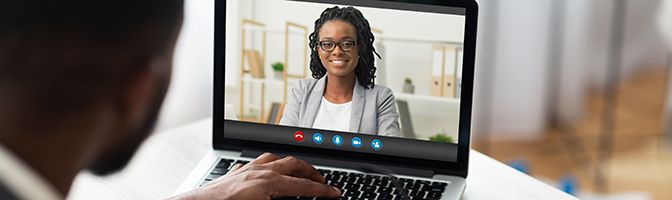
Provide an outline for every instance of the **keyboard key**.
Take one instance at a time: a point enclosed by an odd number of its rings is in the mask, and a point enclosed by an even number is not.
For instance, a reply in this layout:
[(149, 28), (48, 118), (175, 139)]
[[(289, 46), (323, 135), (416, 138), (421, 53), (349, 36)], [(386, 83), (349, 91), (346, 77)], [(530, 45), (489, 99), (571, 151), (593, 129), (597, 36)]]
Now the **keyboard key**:
[(249, 161), (238, 160), (234, 163), (237, 164), (243, 164), (244, 165), (249, 163)]
[(427, 192), (423, 191), (411, 191), (413, 192), (409, 193), (409, 196), (411, 196), (419, 198), (424, 198)]
[(420, 190), (423, 186), (423, 184), (419, 183), (414, 183), (410, 189), (415, 190)]
[(379, 187), (376, 192), (380, 193), (381, 194), (391, 194), (393, 190), (392, 188), (388, 187)]
[(420, 188), (418, 188), (419, 191), (423, 191), (427, 192), (431, 190), (432, 186), (430, 185), (428, 185), (422, 184)]
[(389, 194), (379, 194), (377, 198), (377, 199), (382, 200), (391, 200), (395, 197), (393, 195)]
[(382, 181), (380, 179), (376, 179), (374, 178), (370, 184), (373, 185), (377, 186), (381, 186)]
[(431, 192), (436, 192), (443, 193), (445, 191), (445, 187), (433, 187), (428, 191)]
[(332, 173), (332, 174), (337, 175), (347, 175), (347, 173), (342, 171), (338, 171), (334, 170)]
[(359, 190), (361, 186), (362, 185), (352, 183), (348, 183), (345, 187), (344, 189), (351, 190)]
[(215, 167), (218, 168), (222, 168), (227, 169), (231, 164), (232, 160), (226, 159), (221, 159), (219, 162)]
[(349, 197), (355, 198), (355, 199), (359, 198), (359, 197), (361, 193), (360, 191), (356, 190), (347, 190), (347, 191), (344, 195), (344, 196)]
[(375, 179), (379, 179), (382, 177), (375, 175), (366, 175), (363, 177), (368, 178)]
[(211, 173), (212, 174), (217, 174), (222, 175), (226, 174), (229, 170), (225, 168), (214, 168)]
[(366, 191), (375, 192), (376, 188), (376, 186), (370, 185), (363, 185), (360, 190), (362, 191)]
[(429, 191), (431, 192), (427, 193), (426, 198), (431, 199), (440, 199), (442, 195), (442, 192), (434, 191)]
[(408, 196), (411, 191), (407, 189), (404, 189), (402, 194), (402, 192), (401, 192), (402, 190), (399, 190), (395, 189), (392, 193), (392, 194), (399, 195), (403, 195)]
[(357, 183), (367, 185), (371, 185), (371, 184), (373, 181), (373, 179), (359, 178), (361, 179), (358, 179)]
[(328, 179), (334, 181), (342, 181), (343, 176), (339, 175), (329, 174), (331, 175), (327, 175), (329, 176)]
[(393, 187), (393, 185), (392, 183), (391, 185), (389, 180), (382, 180), (381, 179), (380, 184), (379, 186), (383, 187), (387, 187), (389, 184), (389, 187)]
[(361, 196), (360, 198), (365, 199), (363, 198), (374, 199), (377, 195), (377, 194), (371, 191), (364, 191)]
[(433, 182), (430, 184), (434, 187), (446, 187), (447, 185), (447, 183), (441, 182)]
[(423, 191), (418, 191), (416, 195), (413, 196), (420, 198), (424, 198), (427, 194), (427, 192)]
[(355, 183), (357, 179), (357, 177), (353, 176), (345, 176), (342, 181), (345, 182), (351, 183)]

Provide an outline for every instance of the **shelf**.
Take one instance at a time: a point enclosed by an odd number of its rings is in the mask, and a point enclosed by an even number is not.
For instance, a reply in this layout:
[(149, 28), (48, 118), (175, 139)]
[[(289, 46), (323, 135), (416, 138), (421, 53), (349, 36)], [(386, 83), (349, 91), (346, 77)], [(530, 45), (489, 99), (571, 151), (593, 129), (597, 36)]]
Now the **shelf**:
[[(282, 29), (273, 29), (257, 27), (242, 27), (243, 30), (248, 31), (257, 31), (270, 33), (279, 34), (284, 34), (286, 30)], [(290, 34), (295, 35), (303, 35), (306, 33), (299, 31), (290, 29), (289, 32)]]
[(247, 76), (242, 78), (242, 80), (246, 82), (257, 83), (270, 84), (283, 85), (284, 83), (284, 81), (283, 80), (279, 80), (272, 78), (257, 78)]
[(376, 39), (391, 41), (415, 42), (421, 43), (446, 44), (461, 46), (464, 44), (461, 42), (456, 41), (438, 40), (429, 39), (409, 38), (396, 36), (382, 35), (375, 35)]
[(455, 98), (439, 97), (435, 96), (425, 95), (411, 94), (399, 92), (394, 92), (394, 95), (396, 99), (405, 100), (417, 100), (428, 101), (437, 102), (448, 103), (459, 104), (461, 99)]

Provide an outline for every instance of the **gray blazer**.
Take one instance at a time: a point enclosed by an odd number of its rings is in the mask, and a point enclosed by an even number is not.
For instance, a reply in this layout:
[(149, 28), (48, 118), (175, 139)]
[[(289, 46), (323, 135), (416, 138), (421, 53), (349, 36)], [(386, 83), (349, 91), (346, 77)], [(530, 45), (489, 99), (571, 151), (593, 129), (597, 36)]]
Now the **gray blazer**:
[[(401, 137), (398, 119), (399, 115), (397, 111), (395, 99), (392, 92), (389, 88), (378, 85), (370, 89), (366, 89), (356, 82), (353, 92), (352, 106), (349, 131), (351, 132), (377, 135), (394, 136)], [(279, 125), (295, 126), (308, 128), (312, 128), (313, 124), (321, 103), (325, 88), (327, 74), (319, 80), (310, 78), (300, 80), (291, 91), (281, 119)]]

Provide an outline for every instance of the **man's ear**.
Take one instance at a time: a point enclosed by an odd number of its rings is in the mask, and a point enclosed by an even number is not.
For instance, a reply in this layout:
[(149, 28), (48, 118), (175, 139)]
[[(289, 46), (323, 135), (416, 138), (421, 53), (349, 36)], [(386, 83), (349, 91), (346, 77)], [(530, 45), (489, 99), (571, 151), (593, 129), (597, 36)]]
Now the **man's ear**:
[(150, 60), (145, 66), (141, 66), (139, 70), (134, 71), (124, 85), (125, 85), (121, 92), (119, 113), (122, 121), (130, 128), (135, 128), (141, 126), (148, 114), (154, 103), (157, 103), (155, 99), (158, 93), (162, 92), (166, 80), (170, 78), (170, 62), (167, 61), (167, 58), (156, 58)]

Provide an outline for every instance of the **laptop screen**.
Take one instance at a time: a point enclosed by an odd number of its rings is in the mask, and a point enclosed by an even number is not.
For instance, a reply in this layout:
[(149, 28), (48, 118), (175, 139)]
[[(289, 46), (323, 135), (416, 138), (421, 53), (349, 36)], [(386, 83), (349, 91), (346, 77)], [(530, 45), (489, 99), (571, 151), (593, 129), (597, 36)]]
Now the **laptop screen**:
[(462, 69), (463, 44), (465, 36), (465, 8), (375, 1), (296, 1), (274, 0), (226, 0), (226, 30), (224, 95), (225, 113), (224, 138), (317, 148), (452, 162), (457, 160), (460, 112), (471, 112), (460, 110), (463, 78)]

